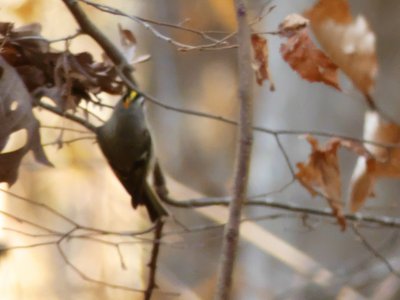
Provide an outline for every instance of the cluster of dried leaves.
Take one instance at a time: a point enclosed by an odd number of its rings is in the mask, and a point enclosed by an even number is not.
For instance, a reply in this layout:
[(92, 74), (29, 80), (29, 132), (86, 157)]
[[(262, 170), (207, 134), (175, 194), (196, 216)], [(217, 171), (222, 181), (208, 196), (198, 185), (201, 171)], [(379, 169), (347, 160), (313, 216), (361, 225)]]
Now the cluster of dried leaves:
[[(345, 147), (359, 156), (352, 178), (350, 188), (350, 211), (355, 212), (361, 208), (369, 196), (373, 196), (374, 184), (379, 177), (400, 177), (400, 151), (398, 146), (400, 142), (400, 127), (392, 122), (385, 121), (375, 109), (375, 105), (371, 95), (374, 87), (378, 67), (376, 55), (376, 39), (363, 15), (353, 18), (347, 0), (319, 0), (309, 9), (301, 15), (293, 14), (286, 17), (279, 27), (277, 34), (285, 40), (282, 44), (280, 50), (283, 58), (302, 78), (312, 82), (320, 82), (341, 91), (337, 72), (342, 71), (352, 81), (354, 85), (364, 96), (371, 111), (367, 112), (365, 119), (364, 140), (375, 141), (374, 145), (370, 144), (360, 145), (346, 141), (335, 139), (329, 140), (324, 147), (320, 147), (314, 137), (307, 137), (312, 149), (307, 163), (298, 163), (297, 179), (314, 195), (321, 193), (327, 200), (342, 229), (346, 227), (342, 197), (341, 178), (337, 154), (339, 147)], [(253, 38), (253, 47), (259, 68), (256, 72), (258, 84), (270, 78), (268, 71), (268, 63), (259, 59), (261, 46), (265, 47), (262, 51), (267, 53), (267, 41), (261, 37), (257, 40)], [(315, 45), (310, 36), (311, 31), (321, 47)]]
[[(303, 13), (303, 15), (293, 14), (286, 17), (280, 25), (277, 34), (286, 40), (281, 46), (280, 50), (283, 58), (301, 77), (311, 82), (321, 82), (340, 90), (340, 85), (338, 79), (338, 70), (344, 72), (352, 81), (356, 88), (360, 90), (364, 95), (370, 98), (377, 72), (377, 63), (375, 41), (375, 36), (364, 17), (359, 16), (354, 20), (351, 14), (347, 0), (320, 0), (310, 9)], [(257, 83), (270, 79), (268, 64), (263, 57), (263, 53), (268, 53), (266, 39), (257, 34), (253, 34), (252, 41), (256, 65)], [(310, 36), (311, 30), (322, 48), (321, 49), (315, 45)]]
[(95, 62), (91, 54), (87, 52), (73, 54), (67, 50), (63, 51), (54, 51), (50, 46), (50, 42), (40, 35), (41, 27), (39, 24), (32, 24), (18, 28), (13, 28), (13, 24), (9, 23), (0, 23), (0, 36), (2, 45), (0, 54), (16, 70), (26, 86), (28, 91), (33, 97), (38, 98), (42, 96), (46, 96), (52, 99), (58, 107), (64, 111), (68, 109), (75, 109), (82, 99), (90, 100), (90, 93), (96, 94), (103, 91), (112, 94), (119, 94), (123, 91), (121, 82), (117, 81), (117, 72), (111, 63), (106, 61), (102, 62)]
[[(56, 107), (61, 111), (69, 109), (75, 109), (82, 99), (90, 100), (90, 94), (105, 92), (112, 94), (121, 94), (123, 85), (117, 78), (117, 72), (113, 65), (106, 60), (102, 62), (95, 62), (90, 53), (86, 52), (74, 54), (68, 51), (55, 51), (50, 46), (50, 42), (40, 35), (41, 28), (39, 24), (33, 24), (15, 29), (12, 23), (0, 23), (0, 124), (0, 182), (7, 182), (10, 186), (16, 181), (19, 167), (21, 160), (28, 151), (32, 150), (36, 160), (47, 165), (51, 165), (44, 153), (41, 144), (38, 120), (34, 117), (32, 109), (42, 96), (46, 96), (54, 101)], [(27, 130), (27, 141), (24, 146), (14, 151), (8, 152), (2, 152), (11, 135), (20, 130)]]

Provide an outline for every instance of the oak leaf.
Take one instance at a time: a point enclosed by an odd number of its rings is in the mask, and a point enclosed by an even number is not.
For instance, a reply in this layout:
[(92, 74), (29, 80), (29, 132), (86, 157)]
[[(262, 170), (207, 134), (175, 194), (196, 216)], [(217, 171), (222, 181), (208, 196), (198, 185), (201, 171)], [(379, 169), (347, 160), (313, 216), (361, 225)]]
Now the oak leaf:
[[(13, 67), (11, 66), (0, 56), (0, 68), (1, 72), (0, 77), (0, 146), (0, 182), (5, 182), (11, 185), (15, 183), (18, 175), (18, 169), (22, 159), (31, 149), (36, 160), (43, 164), (51, 166), (51, 164), (47, 158), (41, 145), (38, 120), (34, 116), (32, 110), (32, 99), (23, 82)], [(15, 150), (3, 153), (11, 134), (22, 129), (27, 131), (27, 141), (23, 146)]]
[(303, 78), (311, 82), (321, 82), (340, 90), (338, 79), (338, 67), (319, 49), (315, 45), (309, 36), (308, 21), (299, 15), (294, 14), (286, 17), (284, 21), (280, 24), (279, 29), (280, 35), (287, 38), (286, 42), (281, 44), (280, 51), (285, 61)]

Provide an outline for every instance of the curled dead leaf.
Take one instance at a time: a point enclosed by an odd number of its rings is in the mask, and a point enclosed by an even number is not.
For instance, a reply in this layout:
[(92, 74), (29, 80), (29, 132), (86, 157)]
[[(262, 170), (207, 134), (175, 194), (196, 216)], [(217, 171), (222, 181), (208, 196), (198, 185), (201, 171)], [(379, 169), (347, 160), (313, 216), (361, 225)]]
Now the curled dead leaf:
[[(258, 34), (251, 34), (251, 41), (253, 49), (254, 55), (254, 69), (256, 77), (256, 80), (259, 85), (262, 85), (264, 81), (269, 80), (271, 81), (270, 71), (268, 65), (268, 40), (264, 38)], [(271, 82), (270, 86), (270, 90), (275, 90), (274, 82)]]
[(373, 190), (376, 179), (372, 166), (373, 160), (369, 160), (365, 157), (362, 156), (358, 158), (352, 177), (351, 181), (350, 196), (350, 209), (353, 213), (359, 210), (363, 205), (368, 197), (374, 196)]
[(376, 111), (370, 111), (366, 113), (364, 124), (364, 139), (370, 141), (382, 144), (383, 146), (366, 143), (365, 146), (372, 156), (368, 157), (364, 155), (359, 157), (351, 179), (350, 190), (350, 208), (352, 212), (358, 211), (364, 204), (367, 198), (373, 195), (374, 186), (377, 179), (381, 177), (400, 178), (400, 128), (397, 124), (384, 120)]
[(313, 149), (309, 157), (307, 163), (298, 163), (297, 167), (299, 170), (296, 175), (297, 178), (304, 187), (314, 196), (319, 192), (323, 194), (331, 208), (333, 214), (336, 218), (343, 231), (346, 227), (346, 221), (343, 212), (343, 205), (341, 197), (341, 183), (340, 172), (337, 154), (337, 150), (340, 145), (340, 140), (337, 139), (327, 143), (324, 147), (319, 147), (318, 141), (313, 136), (308, 136), (307, 139)]

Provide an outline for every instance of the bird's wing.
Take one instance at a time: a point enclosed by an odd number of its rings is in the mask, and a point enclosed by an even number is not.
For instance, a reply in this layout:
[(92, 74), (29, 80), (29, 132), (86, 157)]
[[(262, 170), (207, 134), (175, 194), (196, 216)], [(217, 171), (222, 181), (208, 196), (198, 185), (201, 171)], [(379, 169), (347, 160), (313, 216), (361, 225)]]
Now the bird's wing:
[[(146, 135), (141, 140), (142, 144), (139, 150), (137, 146), (128, 147), (123, 151), (131, 152), (133, 157), (139, 157), (136, 159), (128, 160), (127, 164), (123, 165), (114, 163), (119, 159), (113, 157), (117, 152), (110, 148), (116, 145), (111, 145), (105, 141), (101, 132), (102, 128), (100, 126), (97, 136), (100, 147), (110, 166), (117, 177), (132, 198), (132, 205), (135, 209), (140, 204), (144, 204), (144, 185), (146, 180), (151, 154), (152, 148), (150, 135), (147, 131), (142, 134)], [(135, 153), (138, 149), (140, 153)]]

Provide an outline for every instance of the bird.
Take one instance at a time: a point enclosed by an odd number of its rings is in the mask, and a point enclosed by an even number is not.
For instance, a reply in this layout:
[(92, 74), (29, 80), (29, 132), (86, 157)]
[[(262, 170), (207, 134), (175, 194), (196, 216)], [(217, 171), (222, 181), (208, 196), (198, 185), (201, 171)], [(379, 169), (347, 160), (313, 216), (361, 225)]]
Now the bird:
[(128, 193), (130, 194), (132, 207), (135, 209), (140, 205), (144, 205), (148, 212), (150, 219), (153, 223), (168, 215), (167, 211), (162, 205), (159, 197), (155, 192), (147, 181), (147, 176), (154, 166), (154, 160), (152, 140), (150, 132), (148, 128), (144, 112), (143, 104), (145, 99), (143, 95), (133, 90), (128, 90), (115, 106), (110, 118), (103, 125), (96, 128), (96, 137), (101, 150), (114, 173)]

